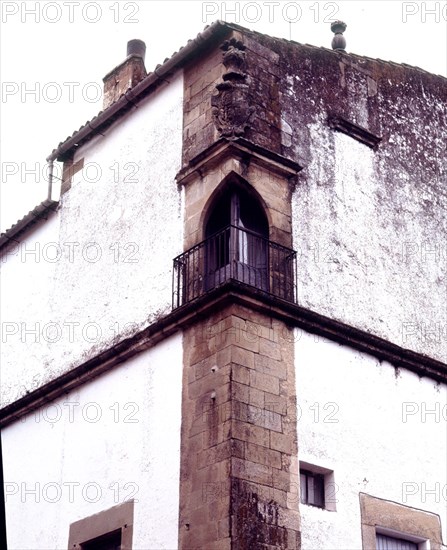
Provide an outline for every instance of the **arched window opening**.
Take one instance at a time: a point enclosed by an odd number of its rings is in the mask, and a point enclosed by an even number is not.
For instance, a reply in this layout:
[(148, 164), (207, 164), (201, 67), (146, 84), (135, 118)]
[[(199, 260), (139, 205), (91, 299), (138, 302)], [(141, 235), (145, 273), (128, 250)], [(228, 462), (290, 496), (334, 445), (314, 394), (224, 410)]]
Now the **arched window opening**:
[(264, 210), (256, 196), (235, 181), (223, 188), (214, 201), (204, 222), (204, 240), (198, 243), (175, 258), (173, 274), (173, 307), (180, 307), (196, 299), (215, 288), (230, 281), (250, 286), (288, 302), (296, 302), (296, 253), (291, 249), (269, 240), (269, 224)]
[(256, 199), (244, 190), (235, 186), (226, 190), (214, 206), (206, 224), (205, 235), (208, 243), (206, 258), (206, 285), (207, 289), (213, 288), (229, 279), (233, 279), (264, 290), (268, 290), (268, 223), (264, 211)]

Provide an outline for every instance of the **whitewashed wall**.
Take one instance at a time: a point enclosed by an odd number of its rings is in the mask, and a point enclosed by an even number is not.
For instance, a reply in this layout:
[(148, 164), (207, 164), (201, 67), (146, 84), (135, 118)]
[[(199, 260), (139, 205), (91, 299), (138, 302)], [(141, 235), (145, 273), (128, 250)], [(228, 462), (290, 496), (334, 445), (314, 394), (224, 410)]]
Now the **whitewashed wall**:
[(133, 548), (173, 549), (177, 547), (178, 525), (182, 364), (182, 336), (178, 334), (54, 402), (10, 425), (2, 431), (8, 542), (8, 549), (67, 549), (69, 525), (73, 522), (114, 506), (132, 497), (135, 501)]
[(362, 547), (361, 540), (360, 492), (438, 514), (441, 518), (444, 542), (447, 541), (447, 525), (445, 513), (447, 501), (447, 472), (445, 466), (447, 451), (447, 387), (426, 378), (422, 378), (406, 370), (399, 370), (366, 354), (307, 333), (296, 330), (296, 381), (298, 401), (298, 436), (299, 460), (334, 471), (336, 511), (329, 511), (301, 504), (303, 550), (323, 549), (328, 550), (357, 550)]
[[(419, 175), (407, 171), (405, 166), (399, 167), (388, 151), (373, 152), (370, 148), (343, 134), (329, 129), (325, 120), (326, 114), (322, 111), (321, 120), (309, 127), (311, 158), (300, 179), (293, 198), (293, 229), (294, 247), (298, 253), (298, 292), (301, 305), (382, 337), (399, 345), (445, 362), (447, 357), (447, 308), (445, 286), (447, 260), (446, 221), (436, 197), (430, 195), (420, 182)], [(426, 204), (433, 204), (435, 218)], [(391, 136), (388, 141), (399, 140), (401, 136)]]
[[(37, 262), (27, 255), (25, 263), (13, 258), (2, 265), (3, 292), (7, 299), (2, 308), (3, 320), (21, 325), (16, 335), (3, 336), (2, 392), (4, 402), (9, 402), (38, 387), (169, 312), (171, 304), (172, 259), (182, 251), (182, 199), (174, 178), (181, 166), (183, 99), (183, 75), (178, 74), (107, 131), (105, 136), (99, 136), (78, 150), (74, 160), (84, 159), (84, 169), (74, 176), (71, 190), (63, 195), (57, 220), (28, 236), (24, 245), (29, 248), (39, 244), (41, 252)], [(24, 331), (36, 325), (40, 328), (38, 340)]]
[(40, 385), (47, 374), (43, 358), (51, 355), (51, 341), (53, 337), (50, 322), (52, 318), (50, 297), (54, 284), (55, 264), (51, 261), (58, 253), (60, 214), (59, 210), (32, 231), (27, 238), (10, 248), (0, 259), (1, 331), (1, 381), (0, 388), (2, 405), (14, 400), (14, 396), (23, 395), (27, 391)]

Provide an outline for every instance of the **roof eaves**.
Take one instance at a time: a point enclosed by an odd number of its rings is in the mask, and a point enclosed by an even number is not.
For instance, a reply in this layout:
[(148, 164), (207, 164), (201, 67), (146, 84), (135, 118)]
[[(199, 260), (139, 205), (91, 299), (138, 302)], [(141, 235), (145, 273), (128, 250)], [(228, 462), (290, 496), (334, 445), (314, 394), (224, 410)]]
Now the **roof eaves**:
[(0, 235), (0, 250), (3, 250), (13, 244), (17, 244), (19, 241), (19, 237), (21, 236), (33, 226), (43, 219), (47, 220), (51, 212), (55, 211), (59, 203), (58, 201), (54, 201), (50, 199), (46, 199), (38, 205), (6, 231)]
[(310, 44), (305, 44), (291, 40), (276, 37), (245, 28), (234, 23), (229, 23), (221, 22), (229, 28), (241, 32), (249, 33), (253, 35), (261, 37), (266, 36), (273, 40), (308, 48), (314, 50), (325, 51), (334, 55), (348, 55), (349, 57), (353, 57), (359, 60), (367, 60), (395, 67), (402, 67), (413, 70), (416, 70), (422, 73), (427, 74), (446, 79), (443, 75), (431, 73), (428, 71), (417, 66), (411, 65), (406, 63), (380, 59), (367, 56), (363, 56), (349, 51), (340, 52), (323, 46), (317, 46)]
[[(131, 109), (152, 90), (166, 80), (166, 76), (182, 66), (198, 52), (203, 45), (214, 38), (222, 38), (230, 31), (242, 32), (261, 37), (269, 36), (272, 40), (318, 51), (323, 51), (335, 55), (340, 55), (340, 52), (328, 48), (305, 44), (282, 38), (274, 37), (254, 31), (233, 23), (218, 20), (206, 27), (195, 39), (187, 41), (186, 46), (182, 47), (169, 58), (159, 65), (140, 82), (135, 86), (129, 89), (107, 108), (82, 126), (57, 147), (47, 158), (48, 161), (63, 161), (70, 157), (77, 148), (89, 140), (100, 131), (108, 128), (118, 119)], [(399, 63), (377, 59), (348, 52), (342, 54), (358, 60), (367, 60), (395, 67), (404, 67), (426, 74), (433, 74), (420, 68), (403, 63)], [(441, 74), (435, 76), (445, 79)]]
[(115, 121), (131, 109), (155, 87), (165, 81), (167, 76), (182, 66), (202, 48), (209, 40), (222, 38), (231, 31), (231, 26), (219, 20), (204, 28), (203, 32), (199, 33), (195, 39), (188, 41), (187, 45), (181, 48), (176, 52), (161, 65), (157, 65), (154, 71), (146, 75), (144, 79), (132, 88), (130, 88), (106, 109), (82, 126), (57, 147), (47, 158), (48, 162), (56, 160), (62, 161), (69, 157), (75, 149), (93, 137), (100, 130), (105, 130)]

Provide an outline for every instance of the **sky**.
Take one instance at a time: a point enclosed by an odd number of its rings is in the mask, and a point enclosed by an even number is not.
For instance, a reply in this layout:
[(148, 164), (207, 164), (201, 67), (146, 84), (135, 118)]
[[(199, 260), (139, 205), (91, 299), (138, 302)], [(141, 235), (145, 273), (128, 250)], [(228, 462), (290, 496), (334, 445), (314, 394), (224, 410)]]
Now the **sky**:
[[(153, 0), (139, 1), (1, 1), (0, 64), (1, 95), (0, 100), (0, 154), (1, 176), (0, 199), (0, 227), (3, 232), (47, 197), (48, 173), (46, 158), (56, 146), (102, 109), (102, 78), (125, 58), (127, 41), (136, 37), (147, 43), (146, 68), (150, 72), (216, 19), (223, 19), (263, 33), (317, 46), (330, 47), (333, 35), (330, 29), (330, 21), (340, 19), (347, 23), (346, 38), (348, 52), (420, 67), (435, 74), (447, 75), (447, 0), (426, 2), (386, 0), (362, 1), (254, 1), (230, 2), (166, 1)], [(53, 188), (53, 198), (58, 199), (58, 184)]]

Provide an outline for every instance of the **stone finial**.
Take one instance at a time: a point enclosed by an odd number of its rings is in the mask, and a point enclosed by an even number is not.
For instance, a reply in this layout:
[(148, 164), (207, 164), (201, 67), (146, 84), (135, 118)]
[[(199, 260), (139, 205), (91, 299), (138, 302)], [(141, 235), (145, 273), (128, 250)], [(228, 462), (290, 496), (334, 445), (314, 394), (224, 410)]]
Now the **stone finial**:
[(223, 80), (244, 80), (247, 78), (245, 52), (246, 48), (243, 43), (233, 38), (233, 39), (224, 42), (221, 47), (223, 51), (223, 63), (226, 68), (226, 72), (223, 76)]
[(346, 47), (346, 41), (342, 33), (346, 30), (347, 26), (343, 21), (335, 21), (331, 23), (331, 30), (335, 35), (332, 40), (332, 49), (342, 51), (344, 51)]

